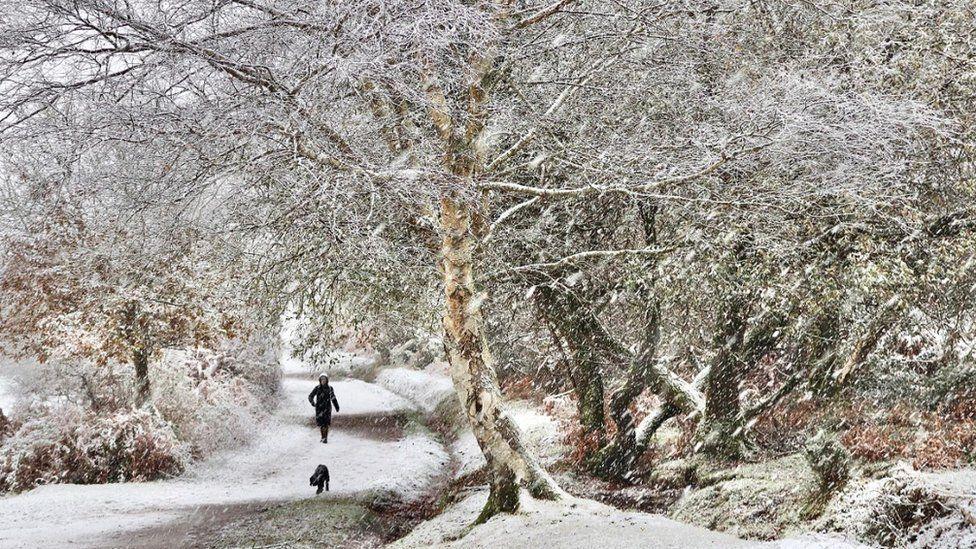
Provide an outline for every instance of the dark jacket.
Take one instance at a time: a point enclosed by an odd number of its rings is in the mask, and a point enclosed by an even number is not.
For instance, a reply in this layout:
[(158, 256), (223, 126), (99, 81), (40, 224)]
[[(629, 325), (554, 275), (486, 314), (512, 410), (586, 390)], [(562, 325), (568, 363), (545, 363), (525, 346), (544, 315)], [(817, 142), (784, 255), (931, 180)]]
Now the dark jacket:
[(315, 407), (316, 415), (316, 421), (319, 426), (329, 425), (331, 423), (332, 405), (338, 413), (339, 407), (334, 391), (330, 385), (323, 385), (319, 384), (313, 389), (308, 398), (309, 402)]

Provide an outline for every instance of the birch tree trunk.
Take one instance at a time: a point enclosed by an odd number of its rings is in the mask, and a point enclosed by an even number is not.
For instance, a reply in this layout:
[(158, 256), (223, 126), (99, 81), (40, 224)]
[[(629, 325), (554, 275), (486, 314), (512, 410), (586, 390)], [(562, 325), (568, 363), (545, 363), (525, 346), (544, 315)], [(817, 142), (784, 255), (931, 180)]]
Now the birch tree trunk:
[[(481, 307), (488, 294), (476, 290), (474, 273), (477, 250), (486, 231), (486, 225), (471, 196), (446, 189), (440, 198), (440, 227), (442, 235), (442, 272), (445, 295), (443, 322), (445, 353), (448, 359), (453, 383), (461, 405), (487, 462), (490, 478), (490, 496), (476, 523), (483, 523), (499, 512), (514, 512), (519, 506), (519, 488), (524, 485), (535, 498), (559, 499), (564, 493), (523, 445), (520, 431), (505, 411), (494, 365), (485, 337)], [(444, 146), (444, 167), (459, 180), (469, 183), (484, 172), (485, 155), (483, 135), (487, 114), (485, 107), (488, 96), (487, 84), (491, 78), (494, 65), (492, 52), (474, 52), (471, 57), (463, 124), (456, 120), (444, 91), (432, 75), (425, 75), (425, 91), (430, 102), (431, 121)]]
[(502, 406), (502, 397), (483, 329), (481, 305), (487, 294), (477, 292), (474, 283), (474, 254), (477, 247), (476, 226), (481, 221), (470, 205), (446, 197), (441, 199), (441, 215), (443, 270), (445, 297), (444, 323), (446, 353), (449, 360), (452, 378), (460, 403), (486, 458), (491, 476), (491, 494), (477, 522), (483, 522), (498, 512), (513, 512), (518, 508), (519, 486), (526, 486), (534, 497), (555, 499), (564, 493), (523, 446), (520, 432)]

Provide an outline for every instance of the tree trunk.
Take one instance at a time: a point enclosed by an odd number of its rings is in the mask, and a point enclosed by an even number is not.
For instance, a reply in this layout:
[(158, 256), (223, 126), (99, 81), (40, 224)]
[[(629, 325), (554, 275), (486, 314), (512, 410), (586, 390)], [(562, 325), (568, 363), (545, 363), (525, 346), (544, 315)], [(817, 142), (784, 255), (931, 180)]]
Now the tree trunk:
[(136, 407), (142, 406), (148, 400), (151, 390), (148, 368), (149, 358), (149, 354), (144, 348), (138, 348), (133, 351), (132, 360), (135, 372), (136, 396)]
[(597, 356), (589, 350), (583, 350), (576, 353), (571, 374), (578, 401), (578, 409), (580, 416), (580, 422), (586, 434), (602, 433), (605, 429), (604, 398), (604, 385)]
[(538, 312), (548, 325), (557, 343), (564, 349), (566, 356), (565, 372), (575, 392), (580, 423), (586, 434), (601, 433), (605, 430), (604, 385), (601, 363), (611, 361), (612, 350), (600, 345), (600, 340), (594, 335), (598, 324), (587, 306), (576, 295), (554, 285), (541, 285), (535, 293), (535, 301)]
[(900, 293), (896, 293), (883, 304), (875, 317), (868, 326), (864, 334), (854, 342), (850, 353), (839, 371), (835, 372), (836, 385), (841, 386), (846, 382), (857, 368), (866, 361), (883, 337), (896, 323), (898, 317), (907, 306)]
[(733, 295), (723, 306), (718, 318), (713, 343), (718, 352), (711, 363), (710, 369), (705, 381), (705, 405), (704, 416), (697, 430), (697, 436), (700, 452), (707, 456), (731, 459), (740, 457), (742, 451), (741, 444), (736, 432), (739, 425), (740, 407), (739, 395), (741, 372), (740, 364), (742, 345), (746, 328), (745, 305), (741, 297)]
[(501, 394), (491, 356), (484, 337), (481, 306), (486, 294), (476, 292), (473, 274), (476, 225), (480, 220), (470, 206), (454, 198), (441, 198), (441, 226), (443, 233), (443, 271), (445, 294), (444, 328), (445, 332), (444, 343), (453, 381), (459, 400), (488, 463), (492, 477), (490, 498), (479, 520), (484, 521), (499, 512), (512, 512), (518, 507), (518, 486), (525, 485), (534, 497), (556, 499), (563, 493), (556, 483), (538, 464), (522, 445), (520, 431), (503, 408)]
[[(623, 478), (643, 451), (637, 441), (637, 426), (629, 407), (655, 380), (653, 366), (657, 359), (657, 352), (660, 340), (660, 302), (656, 292), (656, 258), (649, 258), (643, 266), (643, 276), (638, 279), (637, 296), (644, 305), (641, 321), (642, 331), (638, 353), (631, 359), (625, 384), (612, 395), (609, 406), (610, 415), (617, 428), (614, 438), (593, 457), (590, 468), (597, 475), (606, 478)], [(644, 234), (644, 244), (649, 247), (658, 244), (657, 223), (658, 205), (652, 200), (643, 200), (638, 205), (638, 212)], [(665, 407), (670, 411), (674, 406), (669, 405)]]

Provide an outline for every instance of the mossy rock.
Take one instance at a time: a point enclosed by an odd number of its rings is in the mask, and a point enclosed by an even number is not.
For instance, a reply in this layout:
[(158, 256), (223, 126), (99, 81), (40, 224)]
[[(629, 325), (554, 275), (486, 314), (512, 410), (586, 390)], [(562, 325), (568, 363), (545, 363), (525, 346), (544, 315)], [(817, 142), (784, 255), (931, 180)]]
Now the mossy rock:
[(676, 504), (671, 514), (674, 519), (752, 539), (773, 540), (791, 532), (803, 521), (803, 512), (817, 485), (817, 478), (802, 455), (796, 454), (775, 460), (721, 469), (700, 466), (696, 469), (697, 487), (681, 498)]
[(662, 488), (680, 489), (697, 482), (697, 465), (694, 461), (686, 459), (678, 459), (667, 461), (656, 465), (649, 476), (649, 483), (657, 487)]

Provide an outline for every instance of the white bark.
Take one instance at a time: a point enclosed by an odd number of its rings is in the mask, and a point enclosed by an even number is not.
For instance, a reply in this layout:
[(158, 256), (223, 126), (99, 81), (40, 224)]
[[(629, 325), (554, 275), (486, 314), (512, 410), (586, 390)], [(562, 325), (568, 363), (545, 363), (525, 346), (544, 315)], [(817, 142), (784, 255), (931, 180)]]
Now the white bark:
[(452, 378), (462, 407), (491, 468), (495, 474), (513, 473), (517, 483), (527, 486), (533, 495), (552, 499), (560, 497), (563, 493), (556, 483), (526, 450), (522, 443), (520, 430), (505, 411), (491, 355), (484, 338), (482, 317), (480, 309), (483, 296), (476, 293), (473, 275), (473, 254), (476, 243), (472, 233), (472, 213), (467, 206), (446, 198), (441, 203), (441, 225), (444, 232), (442, 249), (445, 298), (444, 328), (445, 332), (445, 348), (449, 361)]

